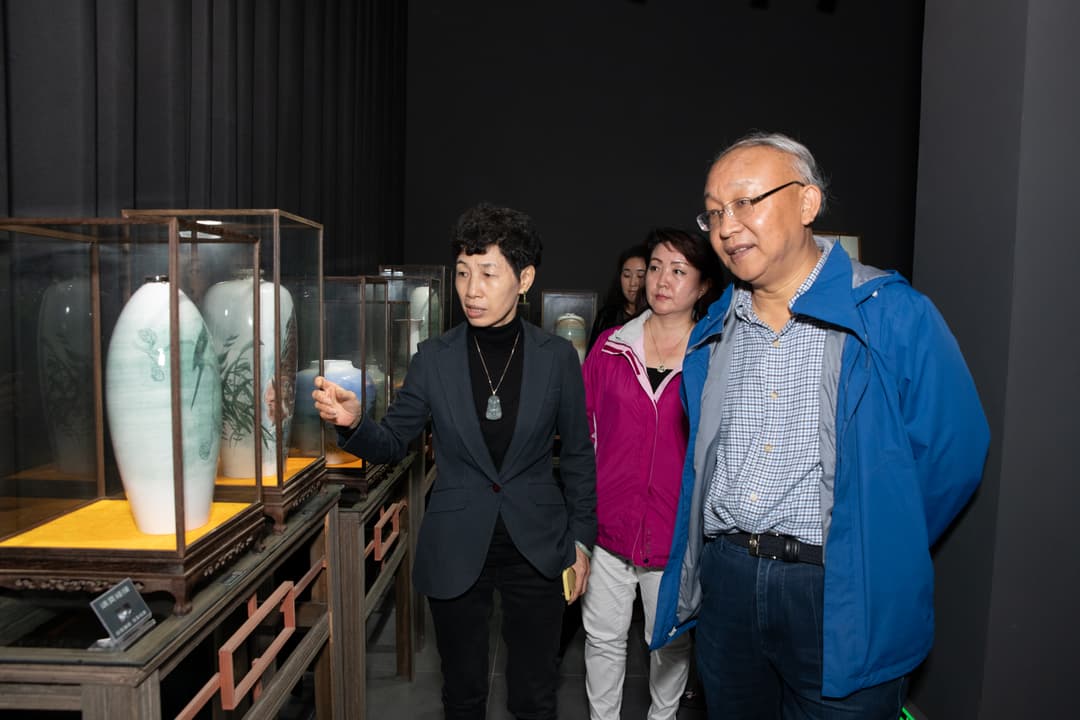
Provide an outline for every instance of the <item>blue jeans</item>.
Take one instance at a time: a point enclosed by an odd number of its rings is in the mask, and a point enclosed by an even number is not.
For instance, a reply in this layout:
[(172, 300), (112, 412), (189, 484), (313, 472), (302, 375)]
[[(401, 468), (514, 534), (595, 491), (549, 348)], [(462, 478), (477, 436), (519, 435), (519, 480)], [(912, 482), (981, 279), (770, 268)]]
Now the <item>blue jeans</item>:
[(708, 717), (715, 720), (802, 719), (825, 720), (898, 720), (906, 692), (906, 677), (858, 691), (844, 698), (822, 697), (822, 634), (824, 570), (821, 566), (751, 557), (746, 549), (720, 539), (705, 544), (701, 563), (702, 605), (695, 637), (697, 669), (705, 694)]

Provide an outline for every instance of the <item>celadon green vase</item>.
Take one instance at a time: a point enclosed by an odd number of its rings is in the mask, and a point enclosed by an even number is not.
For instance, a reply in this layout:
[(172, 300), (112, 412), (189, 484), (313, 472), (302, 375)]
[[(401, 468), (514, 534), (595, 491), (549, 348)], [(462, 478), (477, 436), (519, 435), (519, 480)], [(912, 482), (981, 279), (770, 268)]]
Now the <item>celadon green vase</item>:
[(106, 359), (105, 391), (106, 409), (112, 444), (123, 486), (139, 531), (150, 534), (167, 534), (176, 532), (175, 522), (171, 387), (179, 384), (183, 475), (184, 526), (187, 531), (207, 524), (212, 506), (222, 422), (222, 397), (218, 364), (209, 332), (199, 311), (181, 290), (177, 290), (179, 306), (180, 378), (173, 377), (170, 365), (169, 283), (164, 276), (155, 276), (142, 285), (127, 301), (112, 332)]

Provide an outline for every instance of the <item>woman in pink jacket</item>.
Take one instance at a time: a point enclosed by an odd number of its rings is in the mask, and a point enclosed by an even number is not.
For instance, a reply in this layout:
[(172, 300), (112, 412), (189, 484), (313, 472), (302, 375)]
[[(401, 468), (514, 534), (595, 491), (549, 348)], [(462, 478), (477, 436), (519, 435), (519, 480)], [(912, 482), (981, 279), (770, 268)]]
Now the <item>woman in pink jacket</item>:
[[(648, 239), (649, 257), (645, 286), (649, 309), (624, 325), (602, 333), (584, 363), (587, 414), (596, 454), (598, 533), (587, 591), (583, 597), (582, 612), (585, 636), (586, 685), (592, 720), (617, 720), (620, 716), (629, 629), (635, 596), (640, 588), (644, 612), (646, 646), (652, 636), (657, 594), (670, 549), (688, 433), (687, 422), (680, 398), (681, 368), (689, 334), (698, 316), (714, 298), (719, 288), (720, 269), (717, 257), (706, 239), (677, 229), (663, 228), (651, 231)], [(690, 639), (685, 635), (650, 654), (650, 720), (674, 719), (689, 672)]]

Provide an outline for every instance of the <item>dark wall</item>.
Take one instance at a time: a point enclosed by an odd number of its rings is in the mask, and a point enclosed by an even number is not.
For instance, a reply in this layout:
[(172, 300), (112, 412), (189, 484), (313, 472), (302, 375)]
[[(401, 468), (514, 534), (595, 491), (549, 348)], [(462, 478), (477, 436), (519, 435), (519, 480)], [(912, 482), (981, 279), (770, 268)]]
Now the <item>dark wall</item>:
[(953, 327), (975, 377), (991, 427), (992, 443), (982, 486), (965, 516), (937, 551), (937, 642), (913, 687), (914, 701), (931, 719), (1073, 718), (1075, 649), (1080, 643), (1080, 625), (1075, 610), (1080, 588), (1080, 565), (1074, 560), (1076, 508), (1080, 508), (1080, 463), (1075, 452), (1080, 402), (1079, 326), (1071, 310), (1080, 263), (1080, 236), (1074, 227), (1075, 169), (1080, 163), (1080, 86), (1069, 69), (1080, 66), (1075, 30), (1080, 27), (1080, 7), (1072, 0), (927, 1), (920, 159), (914, 272), (920, 287), (934, 298)]
[(0, 119), (0, 216), (116, 216), (123, 208), (281, 208), (325, 224), (326, 270), (337, 273), (373, 270), (379, 262), (400, 261), (404, 109), (405, 8), (395, 0), (125, 0), (0, 0)]
[(449, 263), (448, 230), (461, 210), (481, 200), (519, 207), (533, 215), (546, 241), (538, 287), (604, 290), (620, 248), (641, 240), (652, 225), (690, 226), (700, 209), (705, 173), (716, 151), (754, 128), (788, 132), (808, 144), (831, 179), (834, 201), (819, 229), (863, 235), (866, 260), (910, 274), (916, 161), (922, 2), (869, 3), (838, 0), (832, 13), (821, 11), (814, 0), (773, 0), (762, 10), (745, 1), (630, 2), (626, 0), (520, 2), (412, 0), (409, 21), (405, 261)]

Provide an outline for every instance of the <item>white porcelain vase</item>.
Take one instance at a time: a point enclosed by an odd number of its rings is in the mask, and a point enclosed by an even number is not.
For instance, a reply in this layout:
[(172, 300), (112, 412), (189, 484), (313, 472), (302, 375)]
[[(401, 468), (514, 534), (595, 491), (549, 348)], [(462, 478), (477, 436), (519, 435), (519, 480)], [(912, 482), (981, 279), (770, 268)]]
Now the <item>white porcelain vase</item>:
[(172, 378), (170, 363), (169, 282), (159, 275), (139, 288), (126, 303), (113, 330), (106, 359), (105, 396), (108, 425), (121, 480), (139, 531), (149, 534), (167, 534), (176, 532), (175, 519), (173, 461), (172, 384), (179, 383), (183, 476), (184, 530), (197, 529), (209, 521), (215, 482), (222, 421), (222, 400), (219, 371), (209, 332), (195, 304), (178, 289), (180, 356), (180, 378)]
[[(292, 297), (287, 288), (280, 286), (279, 299), (281, 330), (279, 353), (281, 365), (280, 388), (275, 373), (274, 324), (274, 285), (266, 280), (259, 281), (260, 305), (260, 367), (255, 369), (253, 348), (255, 344), (252, 273), (248, 271), (231, 280), (215, 284), (208, 290), (203, 303), (203, 313), (212, 336), (220, 367), (223, 398), (223, 421), (221, 451), (221, 473), (230, 478), (255, 478), (255, 424), (254, 377), (259, 372), (262, 400), (258, 414), (262, 439), (262, 457), (261, 472), (264, 482), (277, 475), (279, 453), (287, 455), (294, 406), (297, 365), (297, 331)], [(282, 438), (277, 438), (275, 420), (280, 415)]]

